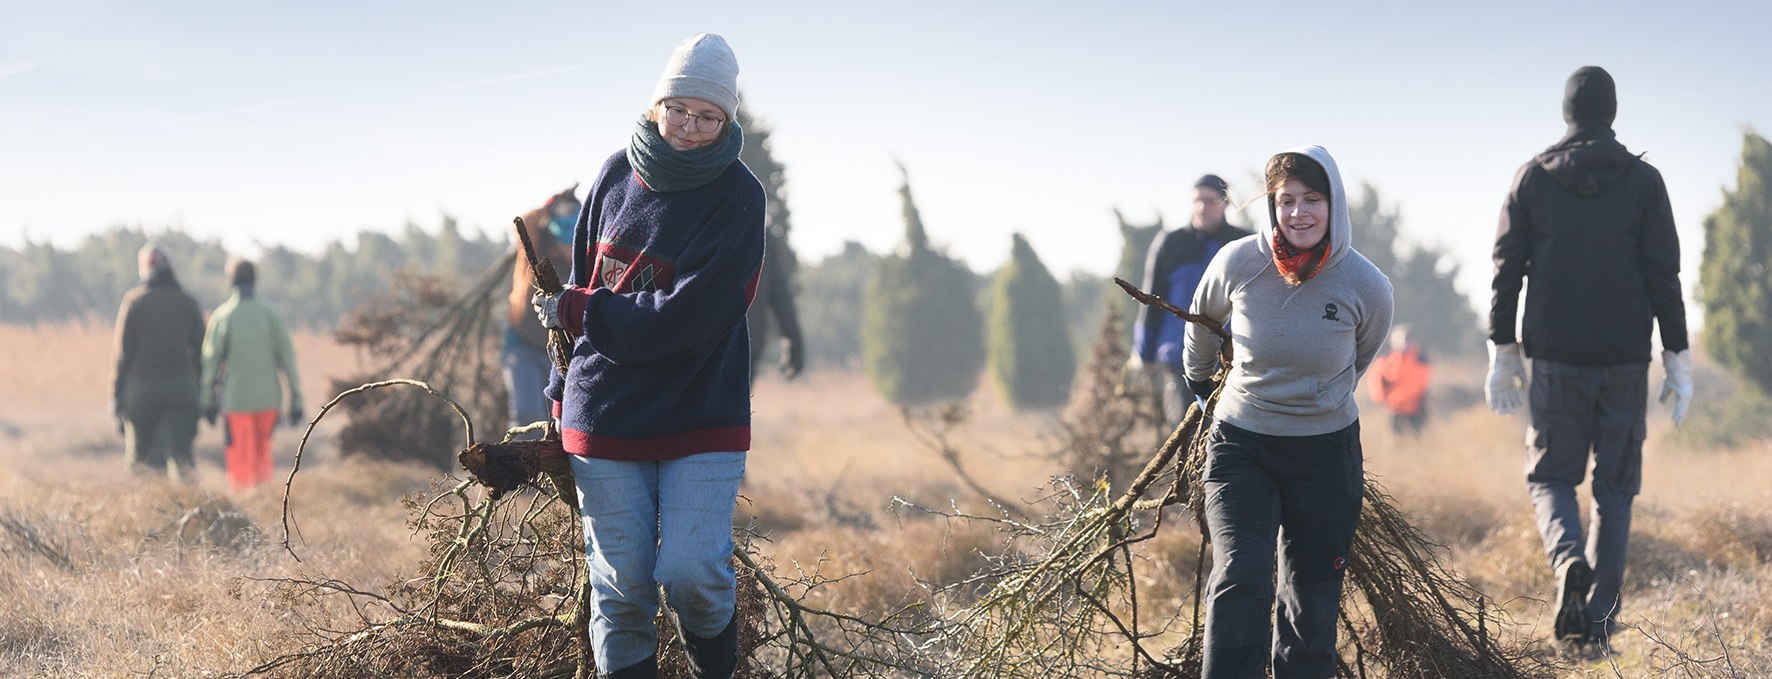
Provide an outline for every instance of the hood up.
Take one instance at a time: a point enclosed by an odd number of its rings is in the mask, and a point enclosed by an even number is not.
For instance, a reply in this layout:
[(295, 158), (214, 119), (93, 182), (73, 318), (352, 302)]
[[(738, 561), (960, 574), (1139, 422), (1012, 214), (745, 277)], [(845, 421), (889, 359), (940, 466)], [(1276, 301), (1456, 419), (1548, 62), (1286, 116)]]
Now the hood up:
[(1617, 141), (1612, 127), (1617, 107), (1615, 82), (1603, 68), (1588, 66), (1577, 70), (1567, 81), (1563, 104), (1563, 115), (1570, 128), (1562, 139), (1533, 160), (1569, 192), (1582, 196), (1602, 195), (1630, 172), (1638, 158)]
[[(1331, 245), (1328, 259), (1324, 262), (1322, 270), (1326, 271), (1333, 267), (1353, 249), (1351, 219), (1343, 181), (1336, 162), (1326, 149), (1320, 146), (1313, 145), (1289, 149), (1282, 153), (1299, 153), (1307, 156), (1322, 166), (1330, 183), (1330, 223), (1327, 237)], [(1274, 218), (1274, 199), (1271, 193), (1267, 197), (1267, 220), (1263, 224), (1257, 243), (1259, 250), (1271, 261), (1274, 256), (1272, 242), (1278, 226)]]

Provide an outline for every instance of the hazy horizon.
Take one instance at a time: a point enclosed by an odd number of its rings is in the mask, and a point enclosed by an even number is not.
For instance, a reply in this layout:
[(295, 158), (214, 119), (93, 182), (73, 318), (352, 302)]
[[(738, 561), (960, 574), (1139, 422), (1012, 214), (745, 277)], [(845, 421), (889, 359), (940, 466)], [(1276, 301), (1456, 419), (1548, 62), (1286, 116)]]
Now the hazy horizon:
[(1644, 4), (1587, 9), (1509, 2), (1455, 8), (1383, 2), (1326, 8), (1296, 2), (1244, 7), (1142, 3), (1107, 11), (1057, 3), (943, 5), (927, 1), (863, 7), (794, 3), (592, 7), (309, 3), (296, 9), (192, 2), (144, 4), (98, 2), (0, 3), (0, 243), (47, 239), (62, 246), (118, 225), (169, 226), (249, 252), (260, 241), (306, 250), (367, 228), (397, 233), (410, 221), (434, 232), (441, 211), (457, 217), (465, 231), (502, 234), (511, 219), (567, 184), (588, 184), (605, 157), (621, 148), (673, 45), (700, 29), (723, 33), (739, 57), (745, 109), (771, 127), (774, 157), (787, 168), (796, 249), (809, 261), (833, 254), (849, 239), (885, 252), (902, 236), (895, 159), (904, 163), (931, 238), (983, 272), (1007, 257), (1010, 232), (1023, 232), (1055, 272), (1110, 273), (1118, 257), (1113, 209), (1135, 222), (1185, 223), (1193, 178), (1210, 171), (1228, 178), (1234, 198), (1251, 196), (1254, 173), (1271, 153), (1311, 142), (1331, 149), (1352, 189), (1367, 181), (1401, 211), (1406, 236), (1447, 250), (1461, 268), (1460, 287), (1475, 300), (1487, 299), (1488, 250), (1503, 195), (1518, 166), (1562, 135), (1561, 94), (1567, 74), (1586, 63), (1607, 67), (1619, 84), (1618, 137), (1665, 175), (1682, 239), (1687, 295), (1696, 287), (1703, 220), (1734, 181), (1744, 129), (1772, 130), (1772, 82), (1745, 57), (1772, 7), (1741, 2), (1684, 10)]

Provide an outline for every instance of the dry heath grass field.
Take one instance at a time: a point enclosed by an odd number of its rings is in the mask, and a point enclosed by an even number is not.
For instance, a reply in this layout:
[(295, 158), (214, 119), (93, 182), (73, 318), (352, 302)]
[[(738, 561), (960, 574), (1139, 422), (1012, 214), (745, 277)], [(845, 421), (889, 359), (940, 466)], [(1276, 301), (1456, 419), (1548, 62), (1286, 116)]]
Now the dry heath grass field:
[[(183, 486), (123, 469), (120, 438), (105, 412), (111, 357), (109, 324), (0, 327), (0, 610), (0, 677), (189, 677), (240, 673), (289, 648), (286, 641), (313, 612), (273, 591), (266, 578), (335, 579), (374, 591), (410, 575), (427, 546), (409, 531), (402, 496), (430, 489), (443, 476), (432, 468), (340, 459), (328, 442), (338, 423), (322, 422), (290, 499), (299, 522), (298, 562), (280, 547), (283, 486), (299, 434), (283, 428), (274, 437), (279, 482), (236, 496), (225, 491), (218, 431), (205, 426), (198, 438), (199, 481)], [(756, 386), (754, 444), (738, 519), (769, 536), (757, 549), (780, 568), (853, 576), (820, 591), (818, 604), (838, 610), (870, 613), (906, 601), (921, 582), (953, 582), (967, 576), (995, 537), (985, 528), (904, 507), (894, 497), (935, 509), (978, 507), (977, 496), (853, 371), (820, 371), (788, 384), (769, 375)], [(1667, 442), (1665, 412), (1652, 407), (1643, 492), (1637, 502), (1623, 629), (1611, 659), (1565, 661), (1569, 677), (1772, 677), (1772, 443), (1725, 450), (1688, 450)], [(1524, 420), (1490, 415), (1471, 396), (1482, 375), (1477, 366), (1442, 366), (1438, 417), (1420, 438), (1393, 437), (1383, 415), (1369, 408), (1363, 432), (1368, 467), (1462, 573), (1505, 609), (1496, 634), (1548, 637), (1554, 593), (1522, 484)], [(1056, 471), (1052, 416), (1010, 414), (983, 388), (953, 439), (973, 480), (1001, 498), (1031, 498)], [(1142, 548), (1137, 576), (1146, 606), (1178, 610), (1191, 605), (1197, 533), (1179, 520)], [(298, 334), (297, 346), (310, 413), (327, 400), (328, 378), (357, 372), (358, 358), (321, 335)], [(335, 629), (355, 628), (356, 615), (341, 607)]]

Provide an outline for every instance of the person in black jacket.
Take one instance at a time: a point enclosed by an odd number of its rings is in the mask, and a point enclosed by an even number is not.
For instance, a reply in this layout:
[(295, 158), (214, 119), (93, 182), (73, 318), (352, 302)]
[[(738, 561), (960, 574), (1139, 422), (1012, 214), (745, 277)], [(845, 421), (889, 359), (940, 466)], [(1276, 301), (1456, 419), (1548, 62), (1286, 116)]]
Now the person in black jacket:
[(125, 456), (131, 468), (166, 473), (173, 479), (190, 484), (196, 480), (192, 447), (200, 415), (198, 381), (200, 370), (200, 351), (205, 333), (205, 319), (196, 301), (179, 283), (166, 254), (152, 242), (138, 252), (138, 269), (142, 282), (124, 294), (115, 326), (115, 369), (111, 402), (112, 415), (117, 418), (125, 441)]
[[(1228, 184), (1216, 174), (1206, 174), (1195, 183), (1190, 225), (1158, 234), (1149, 249), (1144, 270), (1144, 289), (1149, 293), (1186, 306), (1191, 300), (1209, 262), (1225, 244), (1252, 234), (1247, 230), (1237, 228), (1227, 223)], [(1135, 319), (1133, 348), (1128, 361), (1129, 373), (1142, 374), (1161, 386), (1165, 416), (1170, 426), (1179, 423), (1195, 396), (1185, 385), (1183, 377), (1183, 353), (1185, 322), (1166, 313), (1152, 313), (1152, 306), (1140, 305)]]
[[(1543, 543), (1560, 588), (1554, 630), (1559, 640), (1606, 649), (1618, 615), (1632, 504), (1640, 487), (1652, 322), (1659, 322), (1665, 378), (1660, 400), (1673, 399), (1672, 414), (1676, 426), (1682, 421), (1692, 396), (1692, 367), (1679, 277), (1679, 243), (1665, 186), (1657, 170), (1618, 142), (1611, 127), (1617, 106), (1614, 80), (1604, 69), (1590, 66), (1577, 70), (1567, 82), (1563, 109), (1569, 132), (1521, 168), (1506, 199), (1497, 230), (1489, 344), (1491, 364), (1485, 392), (1490, 408), (1506, 415), (1519, 407), (1526, 377), (1521, 354), (1533, 359), (1529, 399), (1527, 481)], [(1585, 545), (1575, 487), (1582, 482), (1592, 454), (1594, 510)], [(1530, 277), (1522, 333), (1516, 338), (1515, 319), (1523, 279)]]

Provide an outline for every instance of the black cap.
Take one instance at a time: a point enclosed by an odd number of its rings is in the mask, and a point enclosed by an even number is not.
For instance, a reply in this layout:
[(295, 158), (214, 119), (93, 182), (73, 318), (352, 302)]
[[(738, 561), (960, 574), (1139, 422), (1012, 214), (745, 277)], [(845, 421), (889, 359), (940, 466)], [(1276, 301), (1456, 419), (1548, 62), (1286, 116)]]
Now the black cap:
[(256, 269), (250, 261), (237, 257), (230, 260), (226, 266), (231, 285), (235, 287), (253, 287), (256, 282)]
[(1226, 194), (1228, 191), (1228, 184), (1221, 178), (1214, 174), (1205, 174), (1196, 181), (1193, 188), (1208, 188), (1216, 190), (1221, 194)]
[(1605, 69), (1595, 66), (1585, 66), (1573, 73), (1567, 81), (1563, 106), (1563, 112), (1566, 123), (1587, 128), (1610, 128), (1615, 118), (1617, 107), (1615, 82)]

